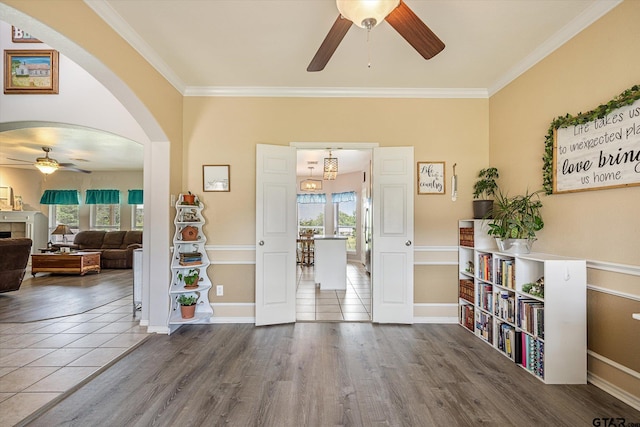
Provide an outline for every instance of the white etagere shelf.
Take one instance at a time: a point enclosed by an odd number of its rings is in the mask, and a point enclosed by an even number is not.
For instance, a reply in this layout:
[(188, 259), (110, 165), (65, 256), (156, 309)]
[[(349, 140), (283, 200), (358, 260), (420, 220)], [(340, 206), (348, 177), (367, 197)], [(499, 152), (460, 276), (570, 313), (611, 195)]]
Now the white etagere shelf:
[[(206, 238), (203, 229), (205, 222), (202, 212), (204, 205), (196, 195), (193, 204), (185, 202), (185, 194), (180, 194), (175, 205), (176, 215), (174, 220), (175, 230), (173, 241), (173, 250), (171, 264), (171, 283), (169, 291), (171, 303), (169, 318), (169, 328), (171, 332), (181, 324), (210, 323), (213, 313), (208, 294), (212, 285), (207, 273), (207, 268), (210, 264), (205, 248)], [(194, 317), (187, 319), (182, 318), (180, 306), (177, 301), (180, 295), (196, 296), (198, 298)], [(191, 270), (199, 270), (198, 287), (185, 289), (185, 283), (181, 277)], [(199, 260), (184, 266), (181, 262), (181, 254), (197, 254)]]
[[(516, 254), (499, 251), (493, 238), (487, 234), (488, 220), (461, 220), (459, 224), (459, 320), (461, 325), (498, 351), (547, 384), (585, 384), (587, 355), (586, 338), (586, 261), (540, 253)], [(542, 278), (544, 282), (544, 297), (531, 295), (523, 290), (523, 286), (536, 282)]]

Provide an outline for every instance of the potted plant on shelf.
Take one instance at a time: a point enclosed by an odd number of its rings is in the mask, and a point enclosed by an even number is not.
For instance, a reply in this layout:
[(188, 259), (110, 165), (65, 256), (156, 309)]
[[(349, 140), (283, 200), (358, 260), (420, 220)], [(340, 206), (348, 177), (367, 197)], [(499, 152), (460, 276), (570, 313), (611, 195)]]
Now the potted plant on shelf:
[(495, 180), (499, 178), (498, 170), (494, 167), (481, 169), (478, 175), (478, 179), (474, 185), (473, 198), (479, 200), (474, 200), (473, 203), (474, 218), (477, 219), (489, 218), (491, 217), (494, 201), (490, 197), (495, 195), (498, 190), (498, 186)]
[(544, 223), (540, 211), (542, 203), (539, 197), (539, 191), (510, 197), (498, 191), (493, 209), (493, 221), (488, 224), (489, 228), (488, 234), (494, 236), (500, 250), (513, 253), (530, 253), (532, 242), (536, 240), (536, 232), (544, 228)]
[(187, 273), (183, 274), (182, 272), (178, 273), (179, 280), (183, 281), (185, 289), (193, 288), (197, 288), (199, 280), (199, 269), (190, 269)]
[(195, 317), (195, 312), (197, 300), (197, 296), (193, 295), (182, 294), (178, 297), (177, 301), (180, 305), (181, 311), (181, 315), (183, 319), (189, 319)]

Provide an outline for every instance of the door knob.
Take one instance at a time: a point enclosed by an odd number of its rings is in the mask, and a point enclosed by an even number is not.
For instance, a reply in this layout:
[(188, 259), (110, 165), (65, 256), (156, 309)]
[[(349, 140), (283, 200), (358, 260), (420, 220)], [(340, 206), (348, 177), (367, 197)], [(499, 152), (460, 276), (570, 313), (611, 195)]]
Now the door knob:
[(405, 244), (407, 246), (411, 246), (412, 243), (411, 240), (407, 240)]
[(262, 246), (264, 245), (264, 241), (262, 239), (260, 242), (259, 240), (259, 245)]

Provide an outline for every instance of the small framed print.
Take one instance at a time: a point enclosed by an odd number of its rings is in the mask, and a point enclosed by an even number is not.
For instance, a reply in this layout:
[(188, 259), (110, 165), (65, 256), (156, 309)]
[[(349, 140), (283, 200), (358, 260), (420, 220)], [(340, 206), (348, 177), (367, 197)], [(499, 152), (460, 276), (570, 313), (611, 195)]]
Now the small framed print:
[(58, 52), (54, 50), (4, 50), (4, 94), (58, 94)]
[(32, 36), (28, 33), (12, 25), (12, 43), (41, 43), (40, 40)]
[(417, 165), (418, 187), (418, 195), (431, 194), (445, 194), (446, 191), (445, 186), (445, 162), (418, 162)]
[(230, 165), (203, 165), (203, 191), (208, 192), (230, 192)]

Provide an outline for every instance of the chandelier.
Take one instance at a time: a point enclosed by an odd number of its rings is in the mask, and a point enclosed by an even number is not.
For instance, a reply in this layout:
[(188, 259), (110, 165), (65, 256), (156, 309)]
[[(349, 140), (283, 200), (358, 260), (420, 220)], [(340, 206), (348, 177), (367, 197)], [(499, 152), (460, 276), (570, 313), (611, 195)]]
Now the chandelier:
[(332, 157), (331, 150), (329, 153), (329, 158), (324, 158), (324, 162), (323, 179), (326, 180), (335, 180), (338, 172), (338, 159)]
[(312, 191), (322, 190), (322, 180), (313, 179), (313, 171), (314, 167), (309, 165), (308, 169), (310, 169), (310, 178), (300, 182), (300, 187), (301, 191), (307, 191), (314, 192)]

